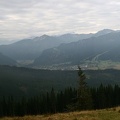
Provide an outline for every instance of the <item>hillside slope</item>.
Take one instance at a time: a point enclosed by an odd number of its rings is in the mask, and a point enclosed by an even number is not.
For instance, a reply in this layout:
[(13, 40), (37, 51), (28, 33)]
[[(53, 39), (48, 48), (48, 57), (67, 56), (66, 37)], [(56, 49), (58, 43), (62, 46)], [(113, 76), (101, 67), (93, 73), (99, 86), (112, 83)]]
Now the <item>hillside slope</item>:
[(1, 118), (1, 120), (17, 120), (15, 119), (20, 120), (120, 120), (120, 107), (115, 107), (117, 108), (112, 108), (100, 110), (88, 111), (73, 112), (65, 113), (59, 113), (51, 115), (40, 115), (32, 116), (16, 117), (9, 117)]
[[(86, 39), (75, 42), (70, 43), (66, 44), (63, 44), (57, 47), (53, 48), (43, 51), (43, 52), (34, 62), (33, 66), (51, 65), (59, 64), (63, 64), (76, 65), (81, 64), (79, 63), (89, 60), (87, 61), (98, 60), (96, 61), (103, 60), (107, 60), (116, 61), (120, 62), (120, 53), (117, 51), (120, 51), (120, 32), (115, 32), (111, 33), (108, 33), (108, 34), (97, 37), (93, 37)], [(97, 58), (97, 59), (94, 58), (98, 57)]]
[(16, 61), (15, 61), (10, 58), (6, 56), (1, 53), (0, 54), (0, 65), (16, 65)]
[(88, 34), (66, 34), (58, 36), (54, 36), (42, 35), (42, 36), (29, 39), (24, 39), (14, 43), (7, 45), (0, 45), (0, 52), (9, 57), (13, 59), (18, 61), (33, 60), (40, 56), (43, 51), (50, 48), (56, 47), (63, 43), (67, 43), (74, 42), (80, 40), (89, 38), (93, 36), (98, 36), (114, 32), (113, 30), (106, 29), (104, 30), (97, 32), (99, 33), (91, 34), (92, 33)]
[(45, 35), (38, 37), (33, 38), (31, 39), (27, 39), (21, 40), (17, 42), (13, 43), (9, 45), (1, 45), (0, 47), (0, 51), (4, 54), (16, 60), (32, 60), (36, 58), (41, 54), (43, 50), (51, 48), (58, 46), (62, 43), (69, 43), (75, 41), (77, 41), (84, 38), (88, 38), (92, 36), (92, 34), (81, 34), (83, 35), (79, 34), (64, 34), (66, 35), (56, 36), (51, 36)]
[[(42, 92), (50, 91), (52, 87), (53, 87), (56, 91), (63, 90), (68, 87), (73, 87), (73, 88), (77, 87), (78, 78), (77, 71), (62, 71), (58, 70), (54, 71), (48, 70), (38, 70), (23, 68), (12, 67), (6, 66), (0, 66), (0, 95), (3, 96), (11, 96), (9, 95), (18, 96), (32, 96), (37, 95)], [(87, 82), (89, 86), (99, 86), (101, 83), (105, 85), (110, 84), (114, 85), (116, 84), (120, 85), (120, 71), (118, 70), (86, 70), (85, 73), (87, 77), (86, 82)]]

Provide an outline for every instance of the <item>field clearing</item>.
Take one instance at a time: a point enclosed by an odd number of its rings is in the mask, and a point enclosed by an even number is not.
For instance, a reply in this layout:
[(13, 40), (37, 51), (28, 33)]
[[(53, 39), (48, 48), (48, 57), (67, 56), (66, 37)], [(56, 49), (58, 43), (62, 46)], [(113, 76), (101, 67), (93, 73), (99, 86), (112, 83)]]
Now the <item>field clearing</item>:
[(120, 70), (120, 62), (114, 62), (109, 60), (103, 61), (97, 61), (93, 60), (91, 61), (85, 61), (83, 65), (81, 66), (86, 66), (87, 64), (87, 68), (86, 69), (95, 70), (102, 69), (100, 70), (109, 69), (115, 69)]
[(8, 117), (0, 118), (0, 120), (120, 120), (120, 107), (115, 107), (117, 108), (110, 108), (101, 110), (85, 111), (77, 112), (79, 111), (74, 112), (64, 113), (60, 113), (49, 115), (50, 114), (42, 115), (32, 116), (16, 117)]

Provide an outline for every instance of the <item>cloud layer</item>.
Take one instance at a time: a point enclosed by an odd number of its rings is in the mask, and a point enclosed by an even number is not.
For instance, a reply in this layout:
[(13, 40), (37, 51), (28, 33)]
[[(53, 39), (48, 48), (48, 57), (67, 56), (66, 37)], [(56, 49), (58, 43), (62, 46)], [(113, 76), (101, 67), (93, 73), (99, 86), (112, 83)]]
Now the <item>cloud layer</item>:
[(120, 17), (120, 1), (118, 0), (100, 0), (102, 1), (94, 0), (59, 0), (61, 1), (55, 0), (0, 0), (0, 40), (11, 40), (20, 39), (33, 36), (39, 36), (43, 34), (47, 34), (51, 35), (55, 34), (72, 33), (70, 32), (83, 33), (95, 32), (97, 31), (105, 28), (116, 29), (120, 29), (120, 23), (119, 25)]

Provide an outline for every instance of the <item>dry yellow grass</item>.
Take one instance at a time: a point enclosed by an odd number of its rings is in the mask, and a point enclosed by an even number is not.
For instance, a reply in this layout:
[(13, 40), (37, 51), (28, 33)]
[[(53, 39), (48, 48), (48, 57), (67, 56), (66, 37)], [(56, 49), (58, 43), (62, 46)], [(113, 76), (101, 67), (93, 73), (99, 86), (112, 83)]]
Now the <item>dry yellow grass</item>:
[(32, 116), (16, 117), (10, 117), (12, 118), (8, 117), (2, 118), (0, 120), (120, 120), (120, 107), (118, 107), (114, 108), (101, 110), (87, 111), (75, 112), (63, 113), (59, 113), (51, 115), (42, 115)]

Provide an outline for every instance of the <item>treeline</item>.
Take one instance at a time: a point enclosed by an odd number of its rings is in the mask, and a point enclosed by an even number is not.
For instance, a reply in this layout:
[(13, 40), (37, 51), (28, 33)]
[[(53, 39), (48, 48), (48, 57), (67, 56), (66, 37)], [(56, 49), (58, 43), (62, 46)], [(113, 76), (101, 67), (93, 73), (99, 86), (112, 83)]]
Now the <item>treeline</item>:
[(0, 101), (0, 116), (17, 116), (32, 115), (43, 114), (50, 113), (63, 112), (67, 110), (67, 105), (72, 103), (72, 99), (76, 97), (76, 90), (71, 88), (68, 88), (63, 91), (59, 92), (60, 93), (55, 93), (53, 87), (50, 93), (47, 92), (46, 94), (41, 94), (38, 96), (30, 97), (32, 98), (23, 97), (19, 100), (17, 100), (11, 96), (9, 97), (2, 97)]
[[(58, 70), (38, 70), (26, 68), (19, 67), (1, 66), (0, 64), (0, 96), (11, 96), (9, 95), (16, 96), (28, 96), (30, 97), (38, 95), (42, 92), (51, 91), (52, 86), (56, 91), (58, 91), (63, 90), (71, 86), (74, 88), (75, 87), (77, 87), (78, 83), (78, 77), (77, 70), (70, 71)], [(102, 83), (105, 85), (111, 84), (113, 85), (117, 84), (120, 85), (120, 70), (108, 69), (110, 70), (86, 70), (84, 71), (86, 75), (86, 81), (89, 86), (94, 87), (98, 86)]]
[[(37, 96), (29, 98), (24, 97), (19, 100), (17, 100), (13, 97), (12, 96), (8, 97), (4, 97), (4, 96), (0, 98), (0, 115), (1, 117), (6, 116), (19, 116), (30, 115), (45, 114), (61, 112), (67, 112), (75, 109), (71, 109), (71, 107), (74, 108), (74, 106), (77, 101), (77, 92), (78, 90), (72, 88), (68, 88), (63, 91), (59, 92), (55, 92), (53, 88), (52, 88), (51, 92), (47, 93), (41, 94)], [(98, 109), (107, 108), (120, 105), (120, 88), (118, 85), (112, 86), (111, 85), (103, 86), (102, 83), (99, 87), (95, 88), (90, 88), (91, 95), (92, 101), (91, 108), (87, 108), (90, 109)], [(81, 110), (83, 110), (82, 107)], [(86, 107), (85, 109), (87, 109)]]

